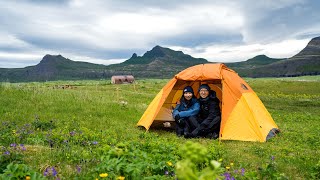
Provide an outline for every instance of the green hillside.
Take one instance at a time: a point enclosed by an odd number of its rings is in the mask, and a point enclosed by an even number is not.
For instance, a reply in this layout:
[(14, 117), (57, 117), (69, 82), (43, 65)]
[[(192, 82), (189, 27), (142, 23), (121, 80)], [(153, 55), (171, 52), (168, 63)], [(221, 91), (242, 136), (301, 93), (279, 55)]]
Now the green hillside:
[(269, 58), (268, 56), (264, 55), (257, 55), (259, 56), (255, 56), (255, 57), (242, 62), (226, 63), (225, 64), (229, 67), (235, 69), (239, 69), (237, 68), (243, 69), (247, 69), (252, 68), (259, 67), (273, 63), (283, 60), (285, 59)]

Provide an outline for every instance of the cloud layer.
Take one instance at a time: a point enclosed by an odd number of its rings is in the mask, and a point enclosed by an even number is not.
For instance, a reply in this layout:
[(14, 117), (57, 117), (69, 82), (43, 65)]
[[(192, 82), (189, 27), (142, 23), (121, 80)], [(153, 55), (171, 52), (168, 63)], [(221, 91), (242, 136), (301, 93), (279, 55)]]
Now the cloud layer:
[(134, 53), (141, 55), (148, 50), (157, 45), (179, 50), (196, 57), (201, 57), (216, 62), (223, 62), (242, 61), (260, 54), (265, 54), (271, 57), (279, 58), (292, 56), (305, 47), (310, 39), (320, 35), (320, 5), (317, 1), (291, 0), (272, 0), (263, 2), (250, 0), (220, 2), (187, 0), (183, 2), (174, 0), (168, 1), (127, 1), (67, 0), (51, 1), (25, 0), (23, 1), (0, 1), (0, 22), (2, 27), (0, 31), (0, 67), (22, 67), (37, 64), (45, 54), (60, 54), (73, 60), (85, 61), (102, 64), (119, 63), (130, 57)]

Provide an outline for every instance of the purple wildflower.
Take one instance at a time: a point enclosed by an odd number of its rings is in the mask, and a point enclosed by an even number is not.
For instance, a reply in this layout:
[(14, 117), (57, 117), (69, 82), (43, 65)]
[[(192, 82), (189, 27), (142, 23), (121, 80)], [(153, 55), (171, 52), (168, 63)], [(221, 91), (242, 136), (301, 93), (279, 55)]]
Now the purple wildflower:
[(49, 175), (48, 168), (46, 168), (43, 174), (44, 176), (48, 176)]
[(78, 164), (76, 167), (78, 173), (82, 172), (81, 171), (81, 168)]
[(55, 176), (58, 174), (54, 167), (52, 167), (52, 175)]
[(5, 155), (10, 155), (10, 152), (9, 151), (5, 151), (4, 154)]
[(26, 149), (27, 148), (23, 145), (25, 144), (20, 144), (20, 147), (22, 151), (25, 151)]
[(164, 174), (167, 175), (170, 173), (167, 171), (166, 170)]
[(99, 143), (97, 141), (93, 141), (92, 143), (93, 145), (97, 145)]
[(234, 170), (234, 173), (238, 174), (239, 170)]
[(225, 180), (234, 180), (236, 179), (232, 176), (231, 175), (231, 174), (227, 172), (222, 175), (225, 177)]
[(271, 160), (274, 161), (275, 160), (275, 156), (271, 156)]
[(10, 144), (10, 147), (16, 147), (16, 145), (17, 144), (14, 143)]
[(69, 136), (73, 136), (77, 133), (75, 131), (71, 131), (69, 134), (71, 135)]
[(226, 178), (224, 179), (230, 179), (231, 176), (230, 173), (227, 172), (222, 175)]
[(243, 167), (241, 170), (241, 175), (243, 176), (245, 172), (245, 169)]

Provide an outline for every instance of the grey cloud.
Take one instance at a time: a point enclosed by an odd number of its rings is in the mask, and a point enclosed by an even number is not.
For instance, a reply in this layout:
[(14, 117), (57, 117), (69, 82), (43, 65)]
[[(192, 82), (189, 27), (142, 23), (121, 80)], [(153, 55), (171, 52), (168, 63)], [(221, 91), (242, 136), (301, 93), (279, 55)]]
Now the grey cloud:
[[(277, 4), (276, 2), (272, 1), (266, 1), (263, 3), (259, 2), (254, 5), (247, 7), (243, 7), (246, 14), (246, 23), (245, 33), (244, 37), (247, 42), (266, 42), (279, 41), (290, 38), (296, 38), (295, 36), (300, 33), (304, 31), (306, 27), (312, 27), (320, 22), (320, 10), (318, 12), (319, 2), (311, 1), (281, 1)], [(316, 34), (320, 35), (320, 30), (319, 28)], [(270, 4), (264, 4), (267, 2), (271, 2)]]
[[(249, 43), (265, 43), (284, 40), (289, 38), (293, 39), (320, 36), (320, 10), (320, 1), (285, 0), (255, 1), (251, 0), (233, 1), (217, 1), (203, 0), (199, 1), (189, 0), (181, 2), (177, 0), (165, 1), (148, 0), (138, 1), (125, 0), (121, 1), (112, 1), (84, 0), (80, 1), (64, 0), (49, 1), (37, 0), (25, 0), (23, 1), (0, 1), (0, 35), (5, 34), (16, 37), (28, 46), (12, 44), (8, 45), (0, 43), (0, 51), (11, 53), (30, 52), (42, 53), (53, 52), (60, 54), (70, 54), (99, 59), (114, 59), (118, 58), (125, 59), (129, 58), (133, 53), (142, 54), (156, 45), (175, 46), (190, 48), (205, 46), (230, 44), (234, 46)], [(113, 26), (106, 23), (106, 27), (98, 27), (97, 21), (120, 13), (130, 13), (145, 16), (162, 15), (175, 18), (171, 23), (174, 29), (176, 25), (181, 32), (159, 32), (147, 31), (143, 34), (135, 33), (133, 27), (131, 33), (123, 29), (108, 30)], [(245, 24), (226, 27), (222, 26), (214, 26), (215, 19), (211, 20), (209, 16), (215, 16), (215, 13), (209, 15), (204, 12), (198, 13), (199, 17), (192, 17), (192, 12), (182, 10), (187, 9), (196, 12), (203, 7), (232, 7), (236, 13), (227, 12), (225, 17), (238, 15), (243, 15)], [(135, 27), (148, 29), (149, 24), (145, 23), (145, 27)], [(162, 27), (168, 26), (167, 22), (162, 22)], [(4, 63), (4, 59), (0, 59), (0, 63)]]
[(212, 34), (205, 34), (192, 33), (188, 34), (185, 34), (179, 35), (174, 38), (165, 38), (160, 41), (160, 44), (168, 45), (169, 46), (173, 46), (178, 44), (181, 46), (191, 48), (204, 45), (214, 45), (235, 44), (239, 44), (239, 45), (243, 43), (243, 38), (241, 34), (233, 34), (217, 35), (210, 33)]

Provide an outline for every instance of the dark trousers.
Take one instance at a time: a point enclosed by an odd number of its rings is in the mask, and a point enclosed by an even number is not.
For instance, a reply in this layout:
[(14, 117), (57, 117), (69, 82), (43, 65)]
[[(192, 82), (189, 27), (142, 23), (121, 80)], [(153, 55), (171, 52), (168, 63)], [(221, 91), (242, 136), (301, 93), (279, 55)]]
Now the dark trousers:
[(185, 131), (186, 125), (186, 121), (188, 121), (188, 118), (180, 118), (179, 120), (175, 120), (176, 125), (175, 130), (176, 128), (176, 135), (179, 136), (183, 136)]
[(187, 122), (186, 125), (187, 128), (188, 126), (188, 130), (192, 137), (196, 137), (199, 136), (204, 137), (210, 133), (215, 133), (219, 134), (220, 129), (221, 117), (222, 116), (216, 116), (215, 118), (211, 119), (206, 119), (204, 120), (198, 117), (190, 117)]

